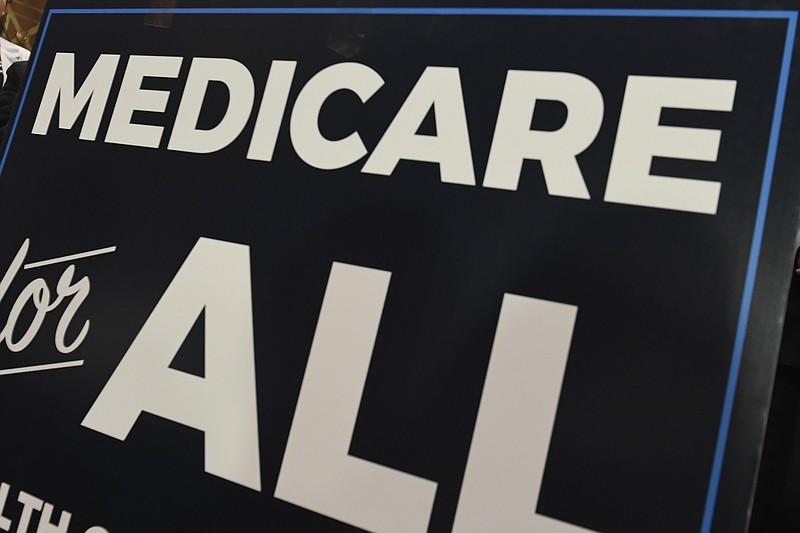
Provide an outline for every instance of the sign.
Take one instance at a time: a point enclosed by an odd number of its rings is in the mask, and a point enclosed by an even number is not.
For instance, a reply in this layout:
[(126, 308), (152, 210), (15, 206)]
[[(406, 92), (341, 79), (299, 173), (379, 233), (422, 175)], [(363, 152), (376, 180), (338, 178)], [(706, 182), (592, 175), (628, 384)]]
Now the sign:
[[(774, 10), (547, 7), (363, 7), (320, 4), (155, 8), (54, 0), (48, 8), (1, 169), (0, 285), (0, 532), (313, 531), (745, 532), (789, 279), (798, 211), (795, 36), (797, 4)], [(144, 24), (153, 13), (170, 14), (168, 28)]]

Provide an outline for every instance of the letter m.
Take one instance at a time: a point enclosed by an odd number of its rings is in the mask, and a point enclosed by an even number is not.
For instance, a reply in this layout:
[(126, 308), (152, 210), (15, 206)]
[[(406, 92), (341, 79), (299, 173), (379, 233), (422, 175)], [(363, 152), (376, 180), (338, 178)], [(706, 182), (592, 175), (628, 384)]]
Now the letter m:
[(75, 54), (59, 52), (55, 57), (34, 125), (32, 129), (33, 134), (46, 135), (58, 102), (59, 110), (58, 128), (63, 129), (71, 129), (84, 109), (88, 107), (79, 138), (83, 140), (95, 140), (109, 95), (120, 56), (107, 54), (100, 55), (76, 95), (75, 88)]

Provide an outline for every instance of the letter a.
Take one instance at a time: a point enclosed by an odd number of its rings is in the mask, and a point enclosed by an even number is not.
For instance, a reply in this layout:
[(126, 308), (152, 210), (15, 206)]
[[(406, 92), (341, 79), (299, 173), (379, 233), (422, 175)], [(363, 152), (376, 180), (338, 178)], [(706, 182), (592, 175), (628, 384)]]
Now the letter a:
[[(254, 355), (249, 247), (201, 237), (190, 253), (83, 421), (83, 426), (124, 441), (140, 415), (144, 411), (205, 432), (205, 471), (257, 491), (261, 490)], [(168, 368), (202, 310), (205, 310), (205, 379)]]

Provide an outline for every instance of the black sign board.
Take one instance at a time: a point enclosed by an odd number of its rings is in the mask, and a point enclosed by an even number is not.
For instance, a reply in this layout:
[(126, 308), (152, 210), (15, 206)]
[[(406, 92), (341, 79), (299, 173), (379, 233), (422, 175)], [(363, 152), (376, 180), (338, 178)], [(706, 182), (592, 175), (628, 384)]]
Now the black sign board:
[(745, 532), (789, 279), (798, 211), (796, 2), (766, 10), (739, 10), (729, 5), (660, 9), (639, 6), (387, 7), (338, 3), (185, 5), (172, 9), (70, 0), (50, 2), (0, 174), (0, 263), (7, 270), (0, 284), (0, 532), (344, 531)]

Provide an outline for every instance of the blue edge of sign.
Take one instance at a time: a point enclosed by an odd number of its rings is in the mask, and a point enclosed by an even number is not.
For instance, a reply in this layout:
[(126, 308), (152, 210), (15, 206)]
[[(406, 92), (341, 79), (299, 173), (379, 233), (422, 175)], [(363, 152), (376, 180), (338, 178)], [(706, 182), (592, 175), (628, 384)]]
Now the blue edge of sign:
[[(750, 249), (747, 272), (721, 418), (700, 533), (710, 533), (715, 508), (727, 442), (753, 293), (775, 163), (795, 38), (798, 15), (797, 11), (762, 10), (625, 9), (577, 8), (359, 8), (278, 7), (274, 8), (124, 8), (50, 9), (38, 39), (44, 41), (50, 21), (54, 15), (133, 14), (172, 13), (177, 14), (261, 14), (265, 15), (300, 14), (427, 15), (480, 16), (548, 16), (571, 17), (636, 17), (730, 19), (782, 19), (788, 22), (779, 82), (755, 225)], [(31, 65), (29, 77), (20, 102), (20, 110), (24, 106), (31, 80), (38, 61), (40, 45)], [(19, 120), (19, 112), (10, 131), (9, 141), (0, 163), (1, 175)]]

